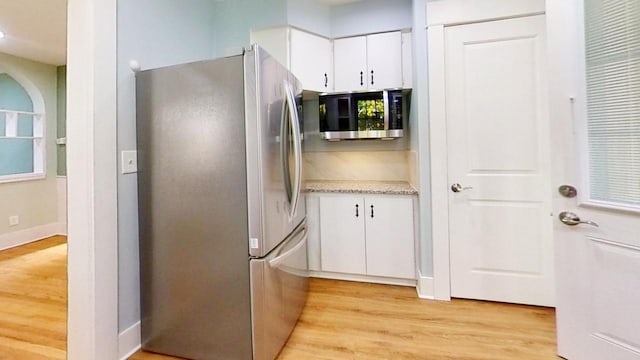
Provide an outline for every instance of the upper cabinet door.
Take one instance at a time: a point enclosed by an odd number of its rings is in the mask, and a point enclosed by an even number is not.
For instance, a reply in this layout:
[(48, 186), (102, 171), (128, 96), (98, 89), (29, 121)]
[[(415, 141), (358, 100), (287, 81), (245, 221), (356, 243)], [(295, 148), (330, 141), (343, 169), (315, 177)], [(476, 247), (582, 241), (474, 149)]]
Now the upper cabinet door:
[(368, 70), (366, 78), (367, 80), (367, 85), (369, 89), (400, 88), (403, 86), (402, 79), (402, 41), (401, 32), (392, 32), (370, 35), (366, 36), (366, 49)]
[(333, 48), (331, 40), (292, 28), (290, 32), (291, 60), (291, 71), (302, 83), (304, 89), (322, 92), (328, 92), (333, 91)]
[(367, 52), (367, 37), (352, 37), (348, 38), (338, 39), (334, 40), (334, 53), (335, 79), (334, 90), (338, 92), (367, 89), (367, 60), (366, 56)]
[(403, 88), (408, 89), (412, 88), (412, 79), (413, 75), (412, 66), (413, 62), (412, 55), (412, 33), (408, 32), (409, 33), (402, 33), (402, 66)]

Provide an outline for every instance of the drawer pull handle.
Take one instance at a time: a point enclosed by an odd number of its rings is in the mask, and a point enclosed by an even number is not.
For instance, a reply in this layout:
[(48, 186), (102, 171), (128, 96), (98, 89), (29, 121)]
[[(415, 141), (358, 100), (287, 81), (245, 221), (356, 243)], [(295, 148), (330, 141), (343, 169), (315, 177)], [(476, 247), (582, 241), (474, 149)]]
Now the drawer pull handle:
[(371, 207), (371, 218), (374, 218), (374, 205), (369, 206)]
[(355, 215), (357, 217), (359, 217), (359, 206), (357, 203), (355, 206), (356, 210)]
[(360, 75), (360, 85), (362, 86), (364, 85), (363, 78), (363, 73), (361, 70)]

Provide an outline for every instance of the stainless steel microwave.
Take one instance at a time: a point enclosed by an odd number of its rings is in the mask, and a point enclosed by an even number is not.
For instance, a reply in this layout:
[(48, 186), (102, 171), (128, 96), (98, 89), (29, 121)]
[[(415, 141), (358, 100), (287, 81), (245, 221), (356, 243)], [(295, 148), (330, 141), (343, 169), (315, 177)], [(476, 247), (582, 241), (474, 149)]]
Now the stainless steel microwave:
[(391, 139), (403, 137), (403, 122), (406, 118), (410, 92), (405, 90), (383, 90), (385, 91), (358, 92), (341, 94), (321, 95), (319, 99), (319, 126), (322, 138), (327, 140), (334, 141), (349, 139)]

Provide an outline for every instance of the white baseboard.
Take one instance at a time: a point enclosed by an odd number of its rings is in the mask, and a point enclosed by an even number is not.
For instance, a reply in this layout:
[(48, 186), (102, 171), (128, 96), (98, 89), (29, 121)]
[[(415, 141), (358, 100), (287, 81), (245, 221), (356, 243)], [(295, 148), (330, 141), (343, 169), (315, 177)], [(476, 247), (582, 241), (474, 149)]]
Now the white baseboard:
[(120, 360), (126, 360), (141, 348), (141, 325), (140, 320), (125, 330), (120, 333), (118, 339), (118, 355)]
[(55, 235), (60, 235), (67, 236), (67, 224), (62, 222), (58, 222), (54, 224), (56, 225), (56, 231)]
[(66, 224), (62, 224), (57, 222), (47, 224), (34, 227), (0, 235), (0, 250), (3, 250), (32, 242), (56, 235), (62, 235), (66, 234)]
[(416, 290), (419, 298), (424, 299), (431, 299), (431, 300), (435, 299), (434, 288), (434, 281), (433, 277), (429, 277), (423, 276), (419, 273), (418, 284)]

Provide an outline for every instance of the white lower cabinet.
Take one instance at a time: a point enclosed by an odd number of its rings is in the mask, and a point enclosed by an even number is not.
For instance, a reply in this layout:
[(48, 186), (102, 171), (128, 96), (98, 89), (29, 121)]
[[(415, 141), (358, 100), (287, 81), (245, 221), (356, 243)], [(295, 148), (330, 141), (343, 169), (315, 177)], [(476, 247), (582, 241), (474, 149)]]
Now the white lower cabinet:
[(310, 240), (309, 261), (311, 270), (322, 272), (360, 275), (385, 278), (406, 279), (415, 279), (415, 257), (413, 197), (396, 195), (375, 195), (367, 196), (357, 195), (327, 194), (307, 197), (309, 213), (310, 230)]
[(365, 226), (366, 230), (366, 251), (367, 275), (403, 278), (415, 278), (414, 241), (413, 203), (411, 198), (398, 198), (389, 196), (387, 197), (365, 198), (366, 206)]
[(366, 274), (366, 250), (364, 213), (364, 199), (360, 197), (348, 196), (341, 196), (337, 197), (320, 197), (320, 225), (321, 271), (362, 274)]

